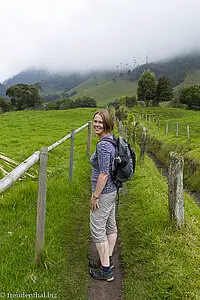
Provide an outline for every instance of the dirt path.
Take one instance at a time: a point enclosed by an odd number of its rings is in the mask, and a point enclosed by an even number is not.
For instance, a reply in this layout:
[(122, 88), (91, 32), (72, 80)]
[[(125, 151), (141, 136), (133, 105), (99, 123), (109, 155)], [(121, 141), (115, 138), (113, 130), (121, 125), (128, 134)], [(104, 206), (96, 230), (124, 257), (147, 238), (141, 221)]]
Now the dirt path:
[[(113, 257), (115, 266), (113, 270), (114, 272), (115, 280), (111, 282), (99, 281), (94, 279), (90, 277), (90, 286), (88, 296), (88, 300), (121, 300), (123, 299), (122, 288), (123, 268), (120, 262), (120, 251), (119, 247), (120, 241), (119, 236), (118, 239), (114, 252)], [(98, 255), (95, 246), (95, 245), (91, 240), (90, 247), (90, 258), (98, 259)]]
[[(123, 298), (122, 284), (123, 276), (123, 267), (121, 263), (120, 262), (120, 238), (118, 237), (117, 245), (116, 245), (113, 257), (115, 266), (114, 271), (115, 280), (111, 282), (107, 282), (95, 280), (94, 279), (90, 277), (90, 286), (88, 294), (88, 300), (122, 300)], [(148, 152), (148, 156), (154, 161), (155, 165), (160, 172), (163, 176), (168, 178), (168, 168), (161, 162), (156, 158), (154, 154)], [(190, 189), (185, 188), (186, 192), (193, 197), (198, 206), (200, 206), (200, 193), (198, 192), (192, 192), (188, 190)], [(93, 244), (91, 240), (90, 245), (90, 258), (98, 260), (98, 256), (94, 243)]]

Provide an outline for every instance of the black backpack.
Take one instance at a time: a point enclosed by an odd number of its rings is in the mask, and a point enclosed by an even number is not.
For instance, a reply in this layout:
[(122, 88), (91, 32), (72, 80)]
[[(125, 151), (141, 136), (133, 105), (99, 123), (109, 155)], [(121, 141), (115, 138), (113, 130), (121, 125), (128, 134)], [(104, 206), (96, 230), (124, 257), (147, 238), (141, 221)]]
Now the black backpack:
[(101, 140), (106, 141), (107, 141), (113, 144), (116, 148), (116, 154), (114, 159), (113, 159), (111, 172), (111, 176), (113, 181), (118, 188), (122, 187), (122, 183), (127, 181), (131, 179), (135, 171), (136, 159), (136, 155), (130, 144), (123, 138), (120, 135), (117, 139), (113, 136), (113, 140), (105, 137)]

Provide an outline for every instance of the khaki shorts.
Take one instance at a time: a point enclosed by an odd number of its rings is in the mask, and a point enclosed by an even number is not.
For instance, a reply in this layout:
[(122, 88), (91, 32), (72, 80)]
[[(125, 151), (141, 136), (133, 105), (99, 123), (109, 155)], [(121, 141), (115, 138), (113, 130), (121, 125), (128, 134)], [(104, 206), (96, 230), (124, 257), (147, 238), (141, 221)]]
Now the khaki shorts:
[(115, 200), (117, 192), (118, 191), (115, 191), (110, 193), (101, 195), (99, 201), (99, 209), (92, 211), (90, 209), (90, 227), (92, 238), (95, 243), (98, 243), (103, 242), (107, 240), (107, 235), (114, 234), (112, 233), (117, 233), (116, 219), (115, 216)]

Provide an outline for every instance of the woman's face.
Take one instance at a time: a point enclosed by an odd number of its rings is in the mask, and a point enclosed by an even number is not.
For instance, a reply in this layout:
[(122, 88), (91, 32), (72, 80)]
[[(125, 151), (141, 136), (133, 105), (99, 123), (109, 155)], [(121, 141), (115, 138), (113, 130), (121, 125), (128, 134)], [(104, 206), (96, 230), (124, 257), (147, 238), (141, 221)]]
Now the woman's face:
[(103, 119), (102, 118), (99, 114), (96, 114), (93, 120), (93, 125), (95, 133), (100, 136), (104, 133)]

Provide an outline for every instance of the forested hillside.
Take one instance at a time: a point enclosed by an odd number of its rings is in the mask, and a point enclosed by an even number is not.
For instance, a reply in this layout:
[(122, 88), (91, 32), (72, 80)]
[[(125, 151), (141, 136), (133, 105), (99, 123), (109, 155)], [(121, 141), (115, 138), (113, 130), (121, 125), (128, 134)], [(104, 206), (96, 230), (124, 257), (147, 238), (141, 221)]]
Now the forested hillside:
[(188, 71), (185, 76), (184, 82), (183, 82), (175, 87), (175, 91), (177, 91), (184, 88), (185, 87), (196, 84), (200, 84), (200, 70), (190, 70), (192, 71)]
[[(58, 98), (62, 94), (66, 94), (67, 92), (83, 82), (94, 76), (103, 76), (107, 80), (111, 77), (112, 72), (95, 72), (81, 73), (77, 72), (55, 73), (51, 73), (45, 70), (40, 69), (36, 70), (37, 69), (31, 69), (33, 70), (28, 70), (21, 72), (13, 77), (3, 82), (2, 89), (2, 96), (5, 96), (6, 89), (14, 85), (23, 83), (24, 84), (32, 85), (38, 82), (40, 83), (42, 96), (48, 100), (53, 100)], [(1, 84), (0, 86), (0, 93), (1, 91)]]
[(4, 97), (6, 92), (5, 86), (0, 83), (0, 97)]
[(188, 71), (200, 70), (200, 54), (194, 53), (192, 54), (185, 55), (183, 56), (179, 56), (172, 59), (171, 60), (154, 62), (148, 63), (137, 67), (129, 73), (130, 78), (133, 80), (138, 80), (142, 73), (146, 70), (150, 69), (155, 74), (157, 78), (163, 77), (167, 77), (172, 83), (173, 87), (174, 87), (180, 84), (184, 81), (185, 76)]

